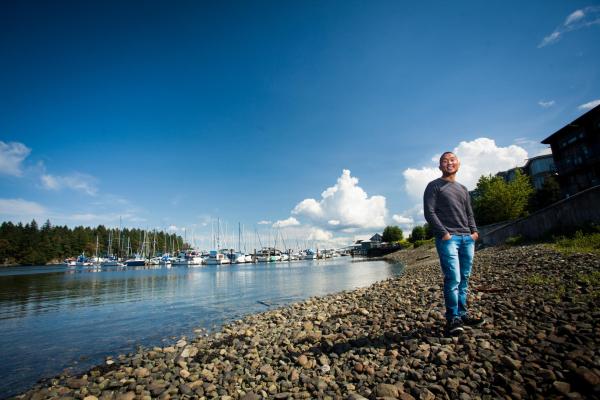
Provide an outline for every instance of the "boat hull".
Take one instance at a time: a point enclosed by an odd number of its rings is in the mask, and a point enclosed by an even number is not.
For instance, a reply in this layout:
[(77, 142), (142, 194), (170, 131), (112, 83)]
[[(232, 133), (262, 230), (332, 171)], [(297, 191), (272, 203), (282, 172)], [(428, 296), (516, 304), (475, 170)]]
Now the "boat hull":
[(145, 261), (143, 260), (127, 260), (126, 262), (125, 260), (125, 265), (129, 267), (138, 266), (145, 266)]

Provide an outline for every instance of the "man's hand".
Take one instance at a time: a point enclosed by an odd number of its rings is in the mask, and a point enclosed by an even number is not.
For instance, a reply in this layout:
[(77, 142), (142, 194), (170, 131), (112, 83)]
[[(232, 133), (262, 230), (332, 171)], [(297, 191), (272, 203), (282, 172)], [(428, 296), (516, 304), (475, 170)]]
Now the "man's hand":
[(473, 240), (476, 241), (478, 240), (479, 236), (478, 232), (474, 232), (470, 235)]
[(451, 239), (451, 235), (450, 234), (446, 232), (442, 238), (442, 241), (446, 241)]

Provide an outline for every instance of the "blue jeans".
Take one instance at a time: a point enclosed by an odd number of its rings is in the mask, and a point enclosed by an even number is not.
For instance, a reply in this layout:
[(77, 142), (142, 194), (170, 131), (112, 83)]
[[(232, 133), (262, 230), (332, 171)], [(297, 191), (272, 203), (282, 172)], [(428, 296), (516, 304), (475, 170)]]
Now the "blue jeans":
[(471, 271), (474, 254), (474, 241), (470, 235), (451, 235), (451, 239), (444, 241), (440, 238), (436, 238), (436, 248), (439, 256), (441, 267), (444, 277), (444, 288), (443, 288), (446, 311), (446, 318), (449, 320), (455, 317), (459, 317), (467, 313), (468, 284)]

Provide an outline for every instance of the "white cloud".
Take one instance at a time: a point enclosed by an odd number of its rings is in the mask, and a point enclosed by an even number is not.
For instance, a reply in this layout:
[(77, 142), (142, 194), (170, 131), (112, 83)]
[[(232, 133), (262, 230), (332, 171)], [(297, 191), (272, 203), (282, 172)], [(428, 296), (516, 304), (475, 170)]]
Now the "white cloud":
[(548, 108), (552, 107), (555, 103), (555, 101), (554, 100), (546, 101), (540, 100), (537, 104), (544, 108)]
[(549, 147), (547, 147), (543, 149), (536, 153), (534, 153), (532, 157), (534, 157), (544, 155), (548, 155), (552, 154), (552, 149)]
[(262, 220), (257, 223), (260, 225), (268, 225), (272, 223), (272, 221), (266, 220)]
[(413, 225), (414, 221), (413, 217), (409, 216), (406, 216), (395, 214), (392, 216), (392, 220), (400, 225)]
[(292, 226), (300, 225), (299, 221), (295, 218), (294, 217), (290, 217), (284, 220), (279, 220), (275, 222), (272, 226), (274, 228), (280, 228)]
[(521, 147), (526, 150), (527, 154), (531, 157), (539, 156), (540, 155), (551, 154), (551, 148), (547, 145), (543, 144), (537, 140), (532, 140), (523, 136), (522, 138), (518, 138), (514, 141), (517, 146)]
[(579, 110), (589, 110), (596, 107), (596, 106), (600, 105), (600, 99), (597, 99), (584, 104), (583, 104), (578, 107)]
[(334, 227), (338, 230), (350, 228), (370, 229), (384, 227), (387, 214), (386, 201), (385, 197), (376, 195), (369, 197), (365, 191), (358, 184), (358, 179), (351, 176), (350, 170), (344, 169), (336, 184), (322, 192), (320, 201), (309, 198), (298, 203), (292, 211), (292, 214), (306, 218), (316, 225), (322, 227)]
[(318, 228), (312, 228), (310, 233), (308, 237), (308, 240), (320, 241), (324, 241), (326, 242), (330, 241), (333, 237), (333, 236), (332, 232), (328, 231)]
[(538, 48), (541, 48), (553, 43), (557, 41), (560, 37), (561, 33), (556, 31), (554, 32), (553, 32), (549, 35), (543, 38), (542, 42), (538, 45)]
[(566, 26), (571, 24), (583, 18), (584, 18), (585, 14), (582, 10), (576, 10), (576, 11), (569, 15), (565, 21), (564, 24)]
[(47, 212), (44, 206), (43, 206), (38, 203), (21, 199), (0, 199), (0, 215), (10, 217), (9, 219), (14, 219), (22, 221), (27, 221), (33, 218), (43, 218)]
[[(480, 176), (492, 174), (524, 164), (528, 156), (527, 151), (520, 146), (512, 145), (505, 147), (498, 147), (493, 139), (485, 138), (479, 138), (469, 142), (464, 141), (452, 150), (461, 161), (461, 166), (456, 178), (470, 190), (474, 189)], [(409, 168), (404, 171), (405, 187), (408, 194), (415, 199), (421, 199), (426, 185), (432, 180), (441, 176), (438, 166), (438, 156), (433, 156), (433, 165), (423, 167), (419, 169)]]
[(600, 6), (590, 6), (583, 9), (577, 10), (573, 12), (565, 19), (564, 23), (560, 25), (550, 34), (543, 38), (543, 40), (538, 44), (538, 48), (541, 48), (557, 42), (565, 33), (600, 24)]
[(441, 176), (439, 169), (436, 167), (423, 167), (418, 169), (412, 168), (407, 168), (403, 173), (405, 181), (405, 190), (409, 196), (415, 199), (421, 198), (427, 184), (431, 181)]
[(95, 183), (96, 179), (90, 175), (78, 173), (76, 173), (66, 176), (60, 176), (47, 174), (43, 174), (41, 177), (42, 186), (47, 189), (57, 191), (65, 188), (84, 193), (91, 196), (95, 196), (97, 194), (98, 190)]
[(7, 175), (15, 176), (19, 177), (22, 176), (22, 172), (21, 165), (24, 159), (30, 154), (31, 150), (23, 144), (18, 142), (12, 142), (6, 143), (0, 140), (0, 173)]
[(70, 214), (57, 213), (53, 213), (49, 218), (57, 223), (65, 223), (70, 224), (74, 223), (79, 224), (85, 224), (89, 226), (101, 225), (110, 226), (120, 226), (121, 224), (146, 222), (148, 220), (133, 213), (127, 212), (120, 213), (110, 212), (105, 213), (93, 212), (75, 212)]

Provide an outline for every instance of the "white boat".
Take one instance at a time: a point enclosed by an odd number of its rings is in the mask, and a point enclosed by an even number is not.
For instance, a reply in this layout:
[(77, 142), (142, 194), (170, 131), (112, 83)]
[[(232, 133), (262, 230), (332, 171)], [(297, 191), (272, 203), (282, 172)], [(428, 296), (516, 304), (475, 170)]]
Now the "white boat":
[(190, 265), (201, 265), (204, 263), (204, 259), (200, 253), (196, 251), (189, 252), (186, 256), (188, 260)]
[(109, 231), (108, 241), (107, 252), (107, 257), (103, 258), (100, 262), (101, 267), (107, 267), (124, 266), (124, 264), (120, 262), (119, 263), (118, 257), (112, 254), (112, 231)]
[(170, 266), (172, 263), (172, 259), (168, 253), (160, 257), (159, 264), (160, 265), (165, 265)]
[(75, 258), (68, 258), (63, 262), (69, 267), (75, 267), (77, 266)]
[(317, 254), (314, 250), (310, 249), (306, 249), (304, 253), (305, 253), (304, 258), (306, 260), (313, 260), (317, 259)]
[(231, 253), (229, 256), (230, 259), (232, 263), (246, 263), (246, 255), (240, 252), (235, 252), (237, 253)]
[(253, 256), (248, 254), (246, 255), (245, 256), (245, 262), (247, 263), (251, 263), (255, 260), (253, 260)]
[(86, 256), (85, 258), (85, 253), (82, 253), (77, 259), (75, 263), (76, 266), (93, 266), (93, 264)]
[(120, 262), (119, 262), (117, 258), (113, 256), (110, 256), (106, 258), (99, 264), (103, 267), (123, 266), (124, 264)]
[(272, 248), (266, 247), (265, 247), (258, 253), (257, 254), (257, 261), (260, 262), (270, 262), (271, 258), (274, 254), (274, 250)]
[(178, 257), (174, 259), (173, 259), (171, 263), (174, 266), (187, 266), (189, 265), (189, 261), (187, 258), (183, 257)]
[(215, 250), (211, 250), (209, 254), (209, 256), (206, 260), (208, 265), (217, 265), (230, 264), (230, 259), (224, 254)]

